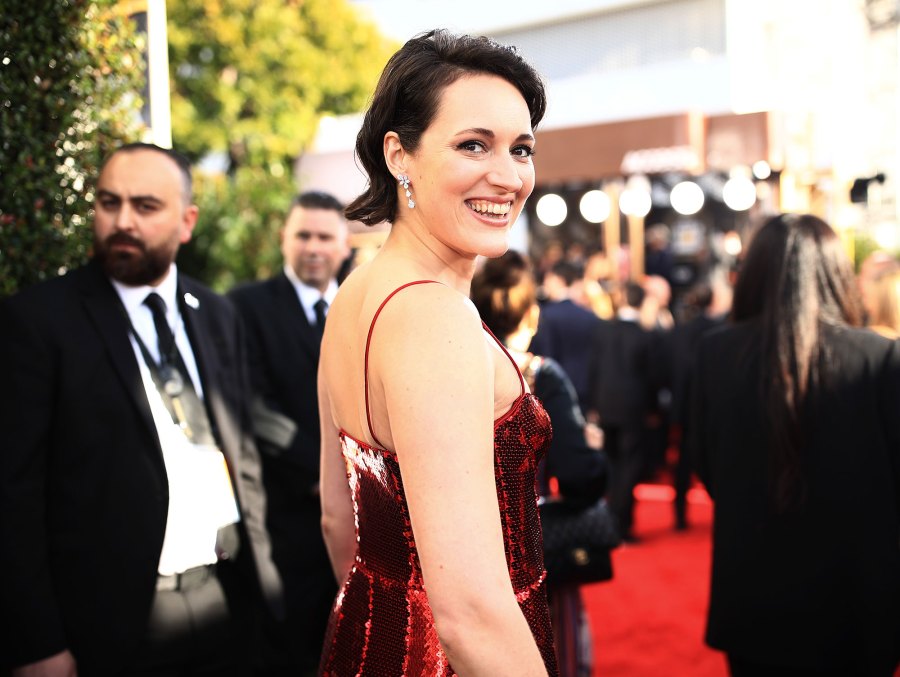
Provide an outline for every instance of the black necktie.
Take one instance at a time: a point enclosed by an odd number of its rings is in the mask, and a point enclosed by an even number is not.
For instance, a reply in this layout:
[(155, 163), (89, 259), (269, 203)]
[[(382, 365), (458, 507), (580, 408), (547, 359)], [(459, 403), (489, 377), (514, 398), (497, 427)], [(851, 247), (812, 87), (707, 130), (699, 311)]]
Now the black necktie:
[(328, 304), (322, 297), (314, 304), (314, 308), (316, 320), (316, 326), (319, 332), (319, 333), (323, 333), (326, 319), (326, 311)]
[(159, 294), (152, 292), (145, 298), (144, 302), (151, 310), (158, 339), (159, 361), (160, 365), (172, 364), (174, 361), (174, 355), (175, 339), (166, 317), (166, 304)]
[(182, 357), (177, 348), (174, 335), (166, 318), (166, 304), (159, 294), (152, 292), (145, 298), (144, 303), (150, 308), (157, 334), (159, 350), (159, 364), (155, 370), (157, 386), (164, 396), (164, 401), (175, 419), (192, 441), (203, 444), (214, 444), (209, 420), (205, 408), (194, 387)]

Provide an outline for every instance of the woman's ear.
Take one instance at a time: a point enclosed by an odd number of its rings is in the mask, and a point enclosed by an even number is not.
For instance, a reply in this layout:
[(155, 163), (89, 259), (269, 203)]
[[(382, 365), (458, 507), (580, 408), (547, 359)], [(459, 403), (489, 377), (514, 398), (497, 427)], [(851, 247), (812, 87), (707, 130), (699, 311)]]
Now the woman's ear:
[(407, 173), (407, 159), (408, 155), (401, 143), (399, 137), (396, 132), (388, 131), (385, 135), (383, 143), (383, 150), (386, 164), (388, 169), (394, 177)]

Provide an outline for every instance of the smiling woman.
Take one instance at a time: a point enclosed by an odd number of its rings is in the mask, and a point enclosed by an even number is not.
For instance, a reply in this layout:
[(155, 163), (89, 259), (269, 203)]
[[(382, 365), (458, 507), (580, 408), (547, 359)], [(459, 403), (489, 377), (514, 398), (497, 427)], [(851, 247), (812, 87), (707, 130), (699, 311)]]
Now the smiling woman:
[(322, 435), (321, 487), (324, 533), (336, 576), (341, 583), (320, 665), (323, 675), (557, 674), (546, 596), (533, 472), (550, 439), (549, 419), (502, 345), (485, 329), (467, 296), (478, 256), (500, 256), (508, 247), (508, 233), (534, 186), (534, 133), (547, 105), (540, 76), (512, 49), (488, 40), (433, 31), (408, 41), (385, 67), (357, 141), (357, 154), (369, 176), (369, 188), (347, 208), (347, 217), (370, 225), (389, 220), (392, 231), (376, 258), (352, 272), (333, 303), (323, 340), (319, 376)]

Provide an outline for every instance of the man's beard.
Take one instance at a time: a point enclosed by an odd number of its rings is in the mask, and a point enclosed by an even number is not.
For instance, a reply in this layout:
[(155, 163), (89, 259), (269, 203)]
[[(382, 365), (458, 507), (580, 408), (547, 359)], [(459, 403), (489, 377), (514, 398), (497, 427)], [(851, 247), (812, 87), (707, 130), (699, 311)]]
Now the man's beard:
[[(156, 248), (148, 249), (142, 241), (122, 232), (111, 235), (102, 241), (95, 237), (94, 246), (94, 257), (101, 265), (108, 276), (128, 286), (138, 286), (149, 285), (164, 277), (175, 257), (177, 246), (173, 248), (166, 243)], [(112, 250), (112, 246), (118, 244), (129, 244), (138, 250)]]

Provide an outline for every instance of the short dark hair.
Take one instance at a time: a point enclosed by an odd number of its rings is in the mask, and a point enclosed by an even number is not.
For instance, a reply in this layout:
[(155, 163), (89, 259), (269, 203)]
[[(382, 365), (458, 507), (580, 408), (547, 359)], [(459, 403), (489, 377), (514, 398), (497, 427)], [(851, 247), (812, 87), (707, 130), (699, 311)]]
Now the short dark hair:
[(321, 191), (306, 191), (298, 195), (293, 199), (291, 207), (299, 207), (307, 209), (318, 209), (338, 211), (342, 216), (344, 211), (344, 206), (334, 195)]
[(192, 185), (192, 167), (189, 159), (174, 149), (164, 148), (155, 144), (142, 142), (131, 142), (123, 145), (111, 153), (104, 161), (101, 170), (115, 154), (134, 152), (143, 150), (156, 152), (166, 156), (174, 162), (181, 172), (183, 185), (183, 194), (186, 204), (191, 204), (193, 200)]
[(633, 282), (628, 282), (625, 286), (625, 292), (624, 296), (626, 304), (630, 307), (635, 308), (639, 308), (643, 303), (646, 296), (646, 291), (640, 284)]
[(576, 282), (584, 277), (584, 266), (575, 262), (564, 259), (555, 263), (551, 269), (551, 273), (562, 279), (566, 287), (570, 287)]
[(463, 76), (471, 74), (491, 74), (502, 78), (517, 88), (529, 108), (532, 130), (536, 129), (547, 109), (544, 85), (537, 71), (512, 47), (502, 45), (488, 38), (453, 34), (441, 28), (413, 37), (389, 60), (380, 77), (356, 141), (356, 156), (368, 175), (369, 183), (365, 191), (347, 207), (346, 218), (370, 225), (395, 220), (398, 204), (395, 178), (388, 171), (384, 161), (383, 144), (385, 133), (395, 131), (403, 148), (410, 152), (416, 152), (422, 135), (434, 120), (442, 91)]

